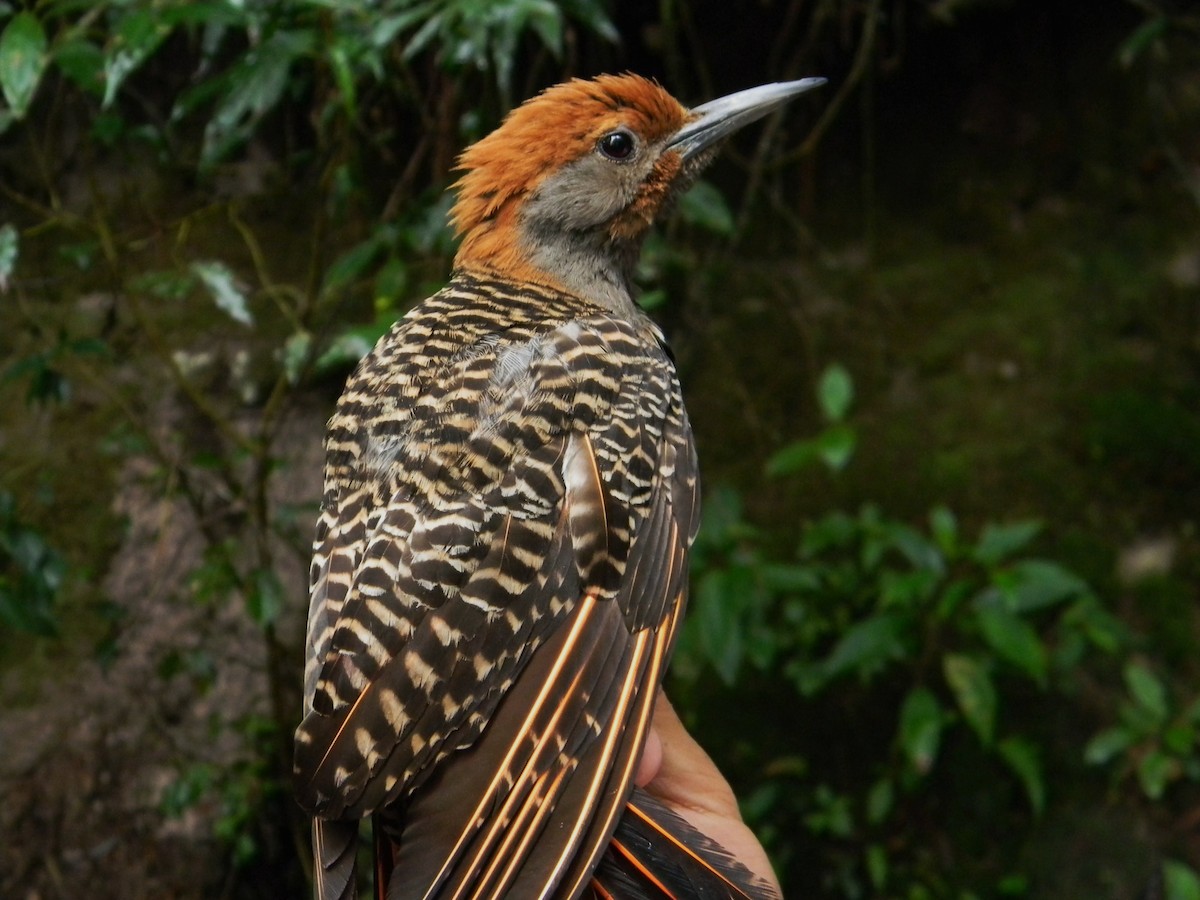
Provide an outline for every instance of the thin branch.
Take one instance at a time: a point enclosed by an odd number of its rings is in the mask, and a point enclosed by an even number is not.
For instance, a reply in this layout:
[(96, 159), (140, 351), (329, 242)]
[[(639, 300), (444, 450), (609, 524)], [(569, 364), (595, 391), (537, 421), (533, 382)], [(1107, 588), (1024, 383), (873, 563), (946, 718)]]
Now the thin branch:
[(876, 40), (882, 4), (882, 0), (871, 0), (866, 16), (858, 49), (850, 71), (837, 92), (806, 139), (797, 150), (780, 156), (773, 162), (773, 167), (779, 168), (812, 154), (840, 112), (841, 108), (867, 72)]

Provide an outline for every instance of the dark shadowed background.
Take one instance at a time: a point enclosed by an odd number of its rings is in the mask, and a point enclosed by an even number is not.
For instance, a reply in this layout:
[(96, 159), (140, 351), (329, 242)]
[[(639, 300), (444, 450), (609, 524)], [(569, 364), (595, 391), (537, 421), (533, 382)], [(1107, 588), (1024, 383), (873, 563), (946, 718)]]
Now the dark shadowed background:
[(767, 81), (823, 74), (830, 84), (740, 135), (648, 247), (638, 278), (675, 349), (702, 455), (706, 514), (693, 565), (693, 603), (668, 685), (687, 721), (732, 779), (792, 898), (1200, 898), (1200, 535), (1200, 9), (1185, 0), (773, 0), (648, 4), (578, 0), (0, 2), (0, 895), (4, 898), (295, 898), (307, 893), (307, 827), (287, 788), (291, 732), (298, 718), (308, 547), (320, 488), (322, 426), (353, 363), (400, 313), (444, 283), (454, 246), (444, 220), (454, 155), (524, 97), (572, 75), (629, 70), (656, 77), (687, 104)]

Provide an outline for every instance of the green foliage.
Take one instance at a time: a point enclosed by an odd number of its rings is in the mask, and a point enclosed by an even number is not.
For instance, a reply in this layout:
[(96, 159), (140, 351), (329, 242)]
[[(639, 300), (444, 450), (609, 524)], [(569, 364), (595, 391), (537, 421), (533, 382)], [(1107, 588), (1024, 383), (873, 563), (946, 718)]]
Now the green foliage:
[(393, 221), (380, 224), (363, 240), (343, 252), (327, 269), (321, 287), (322, 296), (333, 297), (359, 283), (369, 280), (375, 316), (368, 324), (356, 324), (339, 331), (315, 362), (317, 372), (345, 370), (355, 364), (392, 325), (411, 291), (432, 293), (440, 284), (412, 284), (416, 280), (411, 260), (434, 256), (446, 258), (453, 254), (454, 240), (448, 222), (451, 195), (440, 193), (425, 197)]
[(249, 326), (253, 325), (253, 318), (248, 308), (245, 292), (237, 282), (235, 276), (228, 266), (219, 261), (205, 261), (192, 262), (190, 272), (195, 275), (207, 290), (217, 307), (238, 323)]
[(679, 203), (678, 215), (683, 222), (714, 235), (729, 237), (734, 233), (735, 225), (732, 212), (722, 195), (714, 185), (704, 180), (699, 180), (685, 193)]
[(26, 525), (19, 519), (12, 494), (0, 491), (0, 624), (34, 634), (49, 636), (58, 633), (58, 623), (54, 608), (56, 598), (62, 586), (66, 570), (65, 561), (55, 549), (48, 545), (42, 534)]
[(173, 125), (199, 113), (206, 118), (200, 164), (212, 166), (255, 133), (270, 114), (326, 77), (335, 89), (320, 100), (317, 121), (328, 123), (335, 116), (353, 124), (362, 117), (362, 94), (394, 78), (390, 69), (411, 65), (428, 53), (442, 69), (457, 76), (477, 72), (493, 81), (506, 105), (511, 99), (514, 66), (521, 43), (532, 40), (557, 59), (563, 54), (566, 28), (573, 22), (606, 41), (616, 41), (616, 31), (600, 4), (591, 0), (504, 0), (500, 3), (477, 0), (385, 0), (368, 6), (319, 0), (284, 3), (254, 2), (242, 3), (142, 0), (90, 3), (85, 15), (72, 0), (60, 0), (12, 18), (0, 36), (0, 87), (9, 106), (0, 119), (0, 131), (26, 116), (45, 71), (52, 66), (84, 92), (97, 97), (103, 110), (115, 109), (127, 83), (176, 36), (198, 41), (200, 58), (195, 85), (179, 94), (169, 116)]
[(847, 371), (839, 365), (832, 365), (822, 374), (817, 387), (817, 397), (822, 414), (828, 425), (816, 438), (795, 441), (774, 454), (767, 464), (767, 474), (778, 476), (798, 472), (820, 461), (833, 471), (841, 470), (850, 460), (854, 452), (857, 436), (855, 431), (845, 420), (853, 400), (853, 383)]
[[(26, 115), (47, 60), (47, 41), (45, 33), (39, 21), (32, 13), (22, 12), (13, 17), (0, 34), (0, 89), (9, 108), (4, 114), (12, 119), (19, 119)], [(0, 131), (7, 121), (0, 121)]]
[(1089, 764), (1111, 766), (1117, 779), (1133, 776), (1147, 799), (1159, 801), (1171, 786), (1180, 782), (1200, 782), (1200, 694), (1185, 700), (1173, 698), (1163, 680), (1142, 661), (1132, 660), (1124, 666), (1123, 674), (1126, 696), (1118, 705), (1118, 723), (1094, 735), (1083, 753)]
[(183, 768), (176, 779), (165, 787), (159, 799), (159, 807), (167, 818), (179, 818), (197, 806), (211, 804), (218, 810), (212, 836), (229, 848), (233, 864), (241, 868), (255, 860), (261, 852), (262, 808), (284, 789), (272, 775), (269, 763), (278, 740), (278, 724), (266, 718), (250, 716), (233, 724), (232, 728), (243, 738), (247, 752), (231, 763), (195, 762)]
[[(743, 519), (737, 494), (722, 488), (709, 495), (695, 555), (693, 609), (681, 640), (682, 675), (695, 680), (707, 665), (727, 684), (745, 683), (750, 673), (782, 678), (791, 688), (788, 704), (803, 736), (806, 714), (818, 720), (823, 710), (853, 708), (858, 714), (814, 740), (799, 737), (780, 759), (767, 751), (755, 759), (765, 793), (747, 811), (767, 834), (805, 834), (826, 889), (839, 896), (943, 894), (936, 884), (950, 877), (908, 832), (942, 779), (944, 757), (952, 746), (955, 767), (967, 766), (991, 779), (987, 787), (1003, 806), (1010, 785), (1021, 793), (1030, 823), (1043, 813), (1053, 797), (1043, 759), (1051, 752), (1028, 702), (1070, 704), (1074, 670), (1090, 651), (1111, 651), (1125, 644), (1125, 634), (1084, 581), (1059, 563), (1031, 553), (1042, 527), (1036, 522), (987, 523), (972, 538), (945, 507), (933, 509), (924, 527), (895, 520), (873, 505), (852, 514), (834, 511), (803, 524), (794, 556), (780, 560), (768, 551), (765, 536)], [(834, 365), (819, 378), (818, 397), (828, 431), (787, 447), (768, 464), (773, 475), (819, 464), (835, 475), (846, 466), (850, 452), (828, 453), (829, 446), (853, 448), (856, 433), (849, 421), (854, 389), (847, 371)], [(1164, 701), (1140, 671), (1129, 684), (1159, 714), (1139, 719), (1159, 741), (1166, 725)], [(867, 752), (837, 754), (839, 776), (813, 758), (829, 756), (831, 745), (855, 746), (865, 716), (878, 739)], [(1125, 736), (1102, 744), (1113, 753), (1127, 748)], [(829, 439), (831, 429), (850, 437)]]
[(1163, 864), (1164, 900), (1200, 900), (1200, 875), (1190, 866), (1176, 860), (1168, 860)]
[(398, 8), (406, 8), (406, 19), (419, 24), (405, 48), (405, 57), (411, 59), (432, 44), (438, 47), (438, 61), (452, 72), (469, 66), (479, 71), (492, 71), (503, 94), (508, 99), (512, 86), (513, 66), (519, 42), (527, 32), (535, 34), (542, 45), (557, 58), (562, 56), (564, 45), (564, 27), (568, 17), (578, 20), (594, 33), (614, 43), (619, 36), (599, 4), (582, 0), (554, 3), (549, 0), (435, 0), (424, 4), (397, 4)]
[(19, 236), (15, 227), (10, 223), (0, 224), (0, 294), (6, 291), (16, 265), (19, 249)]
[[(636, 274), (638, 283), (644, 290), (638, 298), (639, 305), (646, 310), (653, 310), (662, 306), (668, 297), (663, 283), (674, 275), (695, 269), (700, 263), (698, 252), (677, 241), (669, 240), (657, 232), (650, 232), (639, 261)], [(699, 232), (719, 237), (731, 237), (735, 227), (733, 214), (720, 191), (708, 181), (699, 180), (684, 194), (679, 203), (678, 220)]]

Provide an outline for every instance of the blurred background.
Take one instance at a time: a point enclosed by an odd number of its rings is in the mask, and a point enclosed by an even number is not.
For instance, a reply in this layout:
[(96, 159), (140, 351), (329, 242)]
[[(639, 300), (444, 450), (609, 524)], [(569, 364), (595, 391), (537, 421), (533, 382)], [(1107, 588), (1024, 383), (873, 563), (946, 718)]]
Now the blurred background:
[(668, 686), (686, 720), (729, 775), (793, 898), (1200, 898), (1200, 535), (1200, 9), (1186, 0), (776, 0), (637, 3), (599, 0), (0, 1), (0, 842), (0, 897), (244, 898), (305, 896), (308, 832), (285, 781), (299, 701), (308, 550), (319, 490), (323, 426), (351, 366), (400, 313), (444, 283), (454, 247), (445, 223), (454, 156), (519, 101), (568, 76), (630, 70), (655, 77), (689, 105), (762, 82), (824, 74), (830, 84), (740, 134), (647, 248), (638, 280), (675, 349), (702, 455), (706, 512), (693, 566), (693, 603)]

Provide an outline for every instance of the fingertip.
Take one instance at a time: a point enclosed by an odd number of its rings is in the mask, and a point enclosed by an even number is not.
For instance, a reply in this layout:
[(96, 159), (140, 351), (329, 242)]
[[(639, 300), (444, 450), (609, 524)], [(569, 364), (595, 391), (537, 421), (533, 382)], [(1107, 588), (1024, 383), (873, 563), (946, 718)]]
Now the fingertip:
[(638, 787), (644, 787), (652, 781), (658, 774), (662, 766), (663, 758), (663, 746), (661, 737), (656, 728), (652, 726), (648, 733), (634, 781)]

